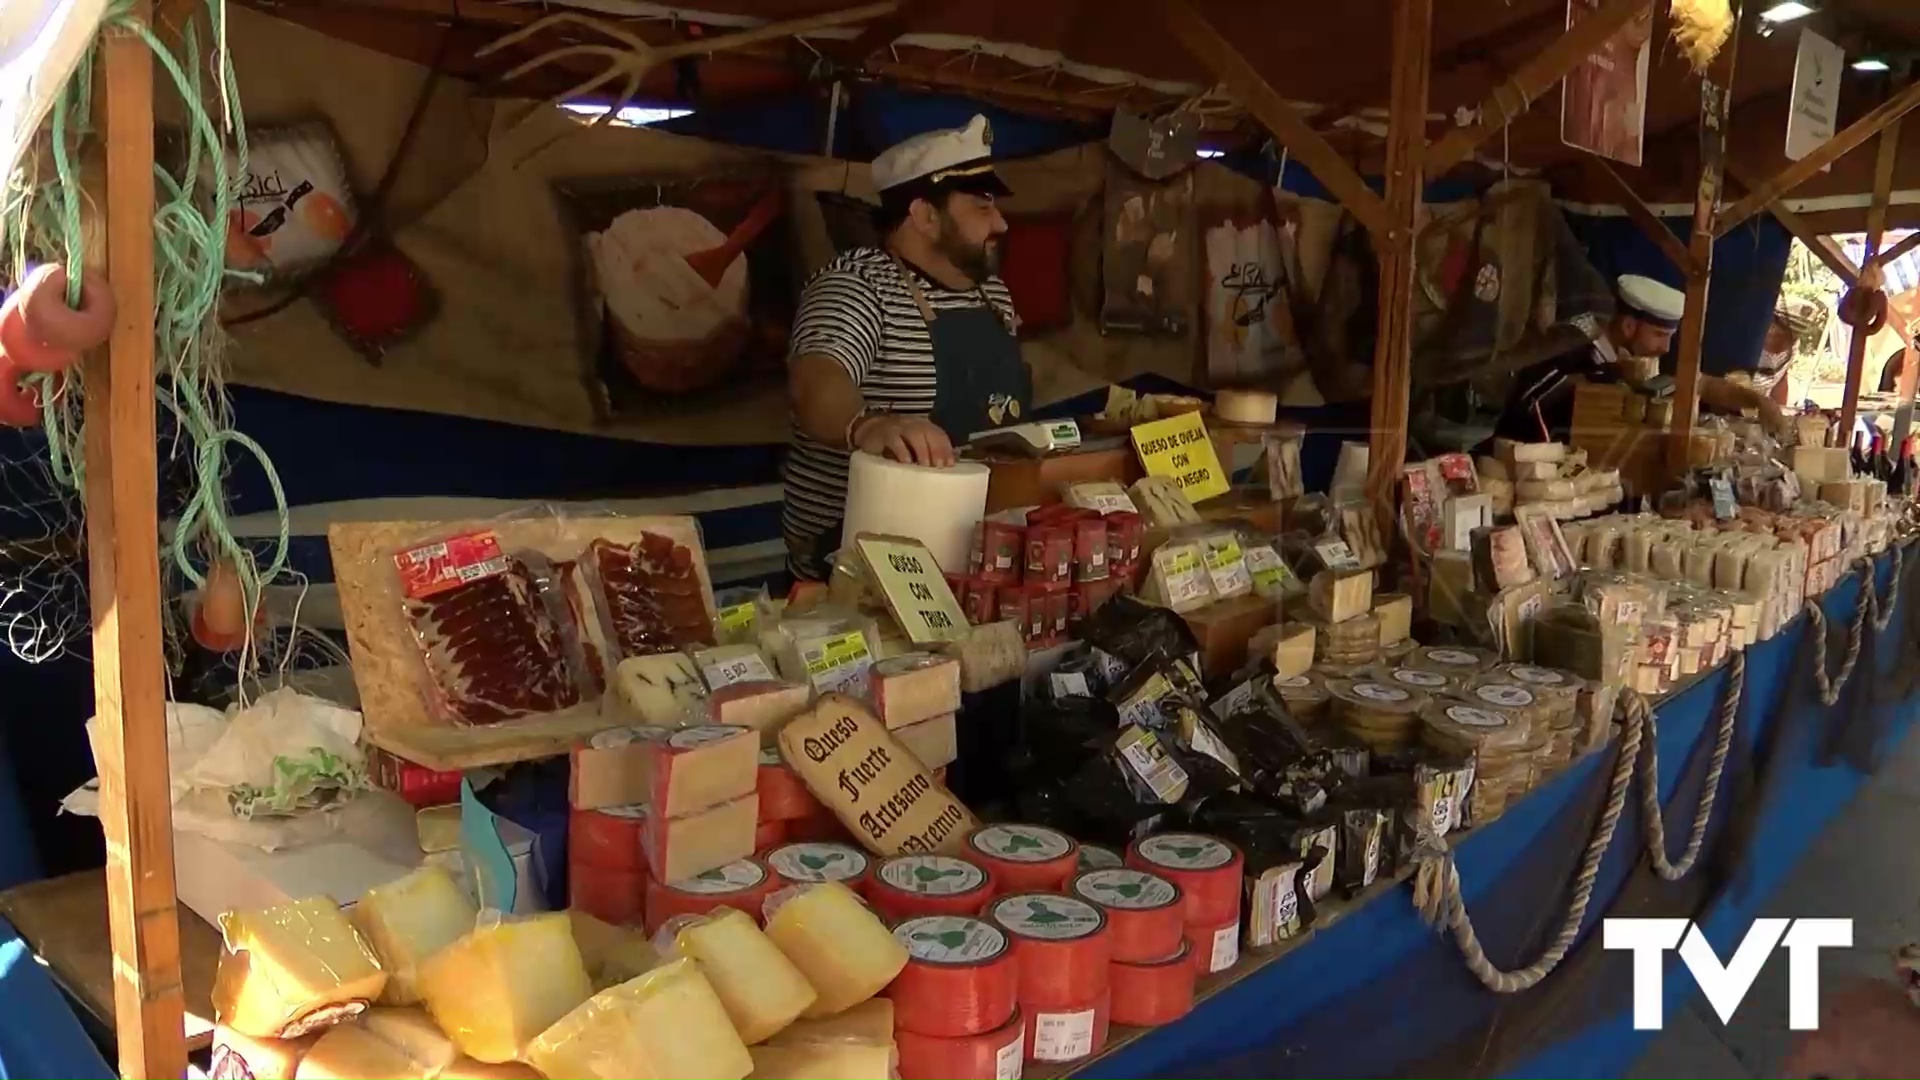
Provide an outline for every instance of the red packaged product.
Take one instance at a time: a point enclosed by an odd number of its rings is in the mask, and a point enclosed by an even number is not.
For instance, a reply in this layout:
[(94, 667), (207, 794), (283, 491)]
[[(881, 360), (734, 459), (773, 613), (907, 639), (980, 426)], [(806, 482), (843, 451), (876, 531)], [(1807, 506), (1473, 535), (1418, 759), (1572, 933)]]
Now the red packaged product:
[(1051, 622), (1050, 590), (1043, 584), (1029, 583), (1023, 587), (1026, 594), (1026, 603), (1027, 615), (1025, 637), (1030, 641), (1037, 641), (1046, 637), (1050, 632)]
[(968, 576), (954, 573), (943, 573), (943, 577), (957, 602), (963, 603), (962, 597), (964, 596), (968, 580)]
[(1071, 520), (1077, 509), (1062, 503), (1051, 503), (1031, 509), (1026, 513), (1025, 522), (1029, 528), (1038, 525), (1051, 525), (1058, 524)]
[(1074, 532), (1071, 525), (1029, 525), (1026, 534), (1026, 580), (1029, 584), (1062, 585), (1070, 583), (1074, 545)]
[(1109, 575), (1108, 554), (1108, 530), (1106, 522), (1098, 517), (1081, 519), (1074, 522), (1074, 581), (1086, 582), (1106, 579)]
[(964, 596), (960, 601), (970, 625), (982, 625), (996, 621), (999, 617), (997, 602), (998, 588), (983, 577), (975, 577), (967, 582)]
[(377, 747), (367, 749), (367, 757), (370, 777), (375, 785), (395, 794), (410, 805), (421, 808), (459, 802), (462, 773), (458, 771), (436, 771), (411, 763)]
[(1134, 564), (1140, 562), (1140, 547), (1144, 532), (1144, 525), (1138, 512), (1113, 511), (1104, 516), (1108, 529), (1109, 564)]
[(976, 574), (977, 578), (996, 585), (1017, 582), (1020, 578), (1023, 555), (1022, 528), (1009, 523), (989, 520), (981, 523), (982, 562)]
[(1014, 621), (1020, 628), (1023, 638), (1028, 632), (1028, 591), (1025, 587), (1017, 585), (1009, 585), (994, 590), (997, 601), (997, 616), (1000, 621)]
[(1071, 588), (1057, 588), (1046, 594), (1045, 614), (1046, 621), (1043, 637), (1064, 638), (1068, 631), (1071, 607)]

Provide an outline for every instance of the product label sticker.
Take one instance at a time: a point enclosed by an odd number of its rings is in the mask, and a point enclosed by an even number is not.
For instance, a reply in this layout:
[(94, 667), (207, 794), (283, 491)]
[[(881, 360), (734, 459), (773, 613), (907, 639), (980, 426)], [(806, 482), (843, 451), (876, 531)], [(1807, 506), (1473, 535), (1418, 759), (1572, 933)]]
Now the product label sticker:
[(1193, 710), (1182, 706), (1180, 712), (1182, 717), (1181, 732), (1187, 743), (1193, 750), (1217, 761), (1237, 776), (1242, 775), (1240, 763), (1236, 755), (1217, 735), (1209, 724), (1199, 717)]
[(1022, 1067), (1025, 1055), (1025, 1035), (1024, 1027), (1012, 1040), (996, 1052), (996, 1080), (1022, 1080)]
[(1296, 675), (1285, 678), (1275, 678), (1274, 683), (1275, 688), (1295, 689), (1306, 688), (1312, 685), (1311, 679), (1305, 675)]
[(751, 859), (742, 859), (703, 872), (688, 879), (672, 883), (668, 887), (684, 892), (702, 894), (730, 893), (756, 887), (766, 880), (767, 871)]
[(1072, 485), (1070, 489), (1075, 504), (1081, 507), (1095, 510), (1102, 514), (1117, 512), (1136, 513), (1137, 508), (1120, 484), (1110, 481), (1097, 481)]
[(647, 813), (646, 804), (628, 804), (601, 808), (592, 812), (618, 818), (634, 820), (645, 818)]
[(1203, 543), (1203, 557), (1215, 594), (1228, 595), (1250, 589), (1253, 583), (1244, 554), (1236, 538), (1229, 533), (1207, 538)]
[(1200, 413), (1190, 412), (1137, 425), (1130, 430), (1131, 438), (1146, 474), (1173, 480), (1190, 502), (1197, 503), (1226, 493), (1230, 488), (1230, 481), (1219, 460)]
[(1108, 908), (1148, 910), (1164, 907), (1179, 901), (1182, 895), (1174, 885), (1163, 878), (1143, 871), (1123, 867), (1082, 873), (1072, 881), (1074, 894)]
[(642, 742), (652, 742), (659, 741), (671, 734), (667, 729), (637, 726), (628, 726), (598, 732), (589, 739), (589, 747), (596, 749), (612, 749)]
[(1446, 715), (1451, 719), (1465, 725), (1485, 727), (1494, 727), (1503, 726), (1507, 721), (1500, 715), (1469, 706), (1456, 705), (1446, 708)]
[(784, 845), (775, 849), (766, 856), (768, 863), (785, 879), (796, 882), (842, 881), (855, 879), (866, 872), (869, 862), (867, 855), (846, 845), (824, 842), (803, 842)]
[(924, 895), (942, 896), (966, 894), (987, 885), (987, 875), (978, 867), (962, 859), (939, 855), (911, 855), (889, 860), (879, 868), (878, 877), (886, 883), (902, 890)]
[(1031, 1057), (1035, 1061), (1056, 1062), (1074, 1061), (1091, 1054), (1094, 1050), (1095, 1010), (1087, 1009), (1074, 1012), (1039, 1012), (1035, 1016)]
[(1210, 593), (1210, 579), (1197, 546), (1190, 544), (1169, 544), (1155, 551), (1154, 558), (1165, 584), (1168, 604), (1175, 607), (1190, 602), (1204, 600)]
[(1027, 937), (1051, 940), (1067, 940), (1085, 937), (1100, 931), (1105, 922), (1105, 915), (1094, 905), (1072, 897), (1043, 893), (1022, 893), (997, 899), (989, 908), (989, 917), (1010, 932)]
[(1513, 708), (1531, 706), (1536, 699), (1532, 692), (1523, 687), (1510, 684), (1488, 684), (1476, 688), (1475, 693), (1481, 700), (1497, 706)]
[(1078, 671), (1061, 672), (1056, 671), (1049, 674), (1049, 685), (1050, 695), (1056, 700), (1073, 697), (1092, 697), (1093, 693), (1085, 673)]
[(757, 614), (755, 602), (749, 601), (720, 608), (716, 615), (716, 621), (721, 631), (728, 636), (750, 637), (755, 629)]
[(933, 915), (910, 918), (899, 923), (893, 930), (894, 937), (915, 958), (937, 964), (970, 965), (992, 960), (1007, 952), (1011, 944), (1002, 930), (980, 919), (965, 916)]
[(1232, 924), (1214, 932), (1212, 944), (1209, 973), (1217, 973), (1230, 969), (1237, 963), (1239, 956), (1239, 946), (1240, 928), (1237, 920)]
[(667, 740), (669, 746), (679, 749), (692, 749), (751, 734), (751, 729), (736, 725), (703, 725), (696, 727), (681, 729), (673, 732)]
[(1363, 887), (1370, 886), (1376, 880), (1382, 853), (1382, 829), (1369, 829), (1364, 855), (1362, 883)]
[(702, 658), (700, 669), (710, 689), (717, 690), (723, 687), (745, 682), (774, 681), (775, 675), (758, 651), (750, 654), (714, 660)]
[(1443, 796), (1435, 800), (1430, 813), (1430, 826), (1435, 837), (1443, 837), (1450, 831), (1454, 815), (1454, 799), (1450, 796)]
[(1567, 677), (1561, 672), (1550, 669), (1526, 665), (1516, 665), (1508, 669), (1512, 677), (1520, 681), (1537, 685), (1561, 685), (1567, 683)]
[(1271, 545), (1260, 544), (1248, 547), (1244, 556), (1255, 589), (1261, 596), (1271, 598), (1290, 590), (1294, 584), (1294, 575)]
[(463, 585), (505, 572), (510, 564), (494, 531), (483, 530), (456, 536), (396, 553), (392, 558), (400, 575), (403, 595), (411, 599), (423, 599)]
[(1223, 718), (1233, 716), (1243, 710), (1249, 709), (1254, 706), (1258, 689), (1258, 677), (1239, 684), (1220, 697), (1214, 704), (1215, 714)]
[(1159, 726), (1164, 723), (1166, 718), (1161, 709), (1161, 701), (1173, 693), (1173, 685), (1163, 676), (1157, 672), (1148, 677), (1123, 700), (1117, 703), (1116, 709), (1120, 723), (1151, 727)]
[(1117, 685), (1125, 680), (1130, 670), (1125, 661), (1096, 647), (1092, 652), (1097, 672), (1102, 680), (1111, 686)]
[(976, 849), (1008, 861), (1025, 862), (1044, 862), (1065, 856), (1073, 850), (1073, 842), (1064, 835), (1054, 830), (1038, 826), (1016, 825), (991, 825), (976, 831), (969, 839), (969, 844)]
[(1294, 879), (1296, 872), (1291, 871), (1279, 880), (1273, 891), (1272, 921), (1279, 936), (1286, 936), (1291, 932), (1299, 916), (1299, 900)]
[(1411, 696), (1408, 691), (1397, 687), (1368, 682), (1353, 684), (1352, 689), (1355, 695), (1376, 701), (1391, 703), (1401, 703), (1410, 700)]
[(1193, 833), (1166, 833), (1150, 837), (1140, 842), (1138, 849), (1143, 857), (1158, 865), (1182, 869), (1203, 870), (1226, 866), (1233, 860), (1233, 850), (1223, 842), (1215, 838)]
[(1425, 654), (1431, 662), (1455, 666), (1478, 666), (1479, 658), (1471, 653), (1458, 650), (1446, 649), (1432, 649)]
[(802, 643), (800, 651), (811, 683), (820, 693), (835, 692), (859, 694), (865, 687), (867, 673), (872, 663), (871, 654), (863, 633), (856, 630)]
[(1086, 871), (1124, 866), (1123, 860), (1117, 852), (1103, 846), (1091, 844), (1083, 844), (1080, 849), (1079, 860), (1079, 870)]
[(1313, 544), (1313, 549), (1321, 562), (1326, 568), (1334, 570), (1356, 570), (1364, 569), (1359, 559), (1344, 540), (1329, 540)]
[(1392, 671), (1390, 677), (1396, 682), (1425, 689), (1441, 689), (1448, 684), (1445, 676), (1416, 669), (1401, 668)]
[(1168, 754), (1154, 733), (1137, 726), (1128, 726), (1116, 743), (1122, 760), (1144, 786), (1163, 803), (1174, 804), (1185, 795), (1190, 779), (1183, 767)]

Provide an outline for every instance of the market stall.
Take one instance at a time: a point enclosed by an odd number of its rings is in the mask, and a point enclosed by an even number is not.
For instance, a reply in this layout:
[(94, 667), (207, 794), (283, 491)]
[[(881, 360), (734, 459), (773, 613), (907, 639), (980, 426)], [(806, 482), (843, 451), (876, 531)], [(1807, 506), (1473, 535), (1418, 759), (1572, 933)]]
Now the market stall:
[[(718, 581), (702, 524), (689, 514), (591, 504), (334, 522), (326, 532), (356, 708), (257, 684), (226, 714), (165, 699), (162, 588), (178, 585), (188, 631), (203, 649), (249, 655), (291, 526), (255, 546), (226, 517), (221, 448), (265, 452), (197, 407), (220, 287), (301, 286), (233, 313), (242, 368), (337, 399), (494, 416), (518, 399), (558, 430), (610, 424), (664, 442), (767, 421), (794, 260), (755, 242), (784, 204), (798, 236), (844, 248), (853, 165), (765, 159), (699, 143), (700, 176), (555, 185), (526, 162), (572, 140), (577, 162), (633, 134), (565, 118), (556, 106), (623, 79), (615, 117), (649, 78), (750, 78), (772, 43), (797, 42), (891, 78), (944, 77), (899, 58), (955, 48), (936, 17), (890, 2), (769, 22), (723, 14), (666, 44), (627, 26), (500, 5), (366, 4), (447, 16), (404, 32), (301, 6), (293, 22), (433, 59), (399, 144), (405, 150), (444, 76), (521, 81), (556, 100), (450, 139), (415, 232), (396, 224), (406, 182), (390, 167), (358, 217), (332, 135), (309, 127), (263, 132), (240, 167), (224, 42), (297, 40), (280, 19), (168, 23), (185, 5), (112, 7), (99, 57), (102, 128), (73, 126), (87, 96), (50, 80), (47, 199), (22, 228), (42, 255), (1, 337), (25, 411), (59, 453), (74, 404), (55, 381), (92, 342), (43, 332), (118, 307), (84, 393), (101, 782), (72, 801), (106, 830), (112, 1000), (82, 1000), (113, 1019), (123, 1075), (179, 1073), (189, 1013), (211, 1012), (213, 1068), (263, 1076), (950, 1076), (1523, 1071), (1575, 1046), (1624, 1059), (1623, 989), (1586, 932), (1605, 912), (1672, 912), (1737, 923), (1911, 719), (1907, 490), (1851, 463), (1822, 416), (1781, 427), (1699, 413), (1714, 239), (1850, 150), (1889, 129), (1870, 207), (1875, 234), (1888, 222), (1902, 90), (1725, 210), (1710, 138), (1685, 245), (1624, 192), (1687, 286), (1675, 389), (1651, 370), (1579, 387), (1570, 435), (1410, 455), (1408, 415), (1423, 396), (1497, 355), (1596, 330), (1565, 225), (1542, 185), (1504, 178), (1453, 208), (1423, 207), (1424, 182), (1467, 162), (1595, 49), (1644, 24), (1651, 5), (1614, 0), (1571, 27), (1397, 0), (1377, 72), (1390, 106), (1379, 195), (1250, 63), (1226, 11), (1169, 3), (1164, 22), (1195, 67), (1128, 84), (1158, 121), (1266, 130), (1333, 198), (1254, 189), (1290, 226), (1216, 222), (1223, 244), (1282, 244), (1271, 260), (1341, 331), (1330, 346), (1249, 319), (1237, 251), (1220, 274), (1191, 236), (1194, 202), (1246, 200), (1246, 178), (1191, 166), (1155, 178), (1119, 135), (1056, 181), (1071, 199), (1098, 190), (1116, 233), (1086, 250), (1108, 273), (1091, 321), (1075, 302), (1031, 366), (1071, 408), (936, 471), (856, 454), (830, 581), (780, 597)], [(1326, 492), (1307, 489), (1303, 427), (1282, 417), (1279, 388), (1299, 379), (1372, 412), (1365, 440), (1342, 441)], [(202, 463), (158, 565), (155, 379)], [(1663, 17), (1694, 68), (1726, 87), (1745, 47), (1766, 84), (1779, 58), (1734, 24)], [(192, 167), (153, 190), (156, 53), (211, 181), (197, 198)], [(1501, 31), (1547, 38), (1489, 88), (1439, 62)], [(488, 336), (580, 352), (566, 378), (495, 379), (514, 362)], [(1212, 393), (1073, 395), (1170, 362)], [(706, 287), (664, 298), (646, 266), (693, 267), (718, 250)], [(411, 346), (479, 366), (463, 391), (405, 361)], [(570, 233), (559, 242), (535, 218), (472, 215), (558, 196)], [(585, 281), (575, 295), (514, 296), (530, 264)], [(1428, 145), (1428, 107), (1482, 100), (1482, 110)], [(84, 149), (103, 149), (104, 198), (83, 213)], [(87, 40), (98, 15), (62, 5), (61, 44)], [(57, 975), (99, 988), (99, 962), (53, 955)], [(210, 938), (222, 939), (204, 1010), (195, 979)], [(1724, 133), (1731, 99), (1706, 94), (1700, 123)], [(1090, 92), (1049, 91), (1053, 106), (1085, 110)], [(449, 239), (447, 225), (475, 219), (498, 229)], [(1166, 340), (1094, 346), (1148, 326)], [(1019, 98), (1016, 77), (968, 88)], [(1100, 84), (1115, 68), (1059, 69)], [(452, 271), (477, 246), (499, 259)], [(1851, 306), (1871, 318), (1870, 274)]]

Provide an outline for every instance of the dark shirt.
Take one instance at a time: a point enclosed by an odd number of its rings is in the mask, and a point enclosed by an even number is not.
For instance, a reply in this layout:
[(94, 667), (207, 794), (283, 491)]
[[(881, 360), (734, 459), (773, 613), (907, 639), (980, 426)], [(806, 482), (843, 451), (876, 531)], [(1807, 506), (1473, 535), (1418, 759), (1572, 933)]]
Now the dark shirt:
[(1573, 415), (1576, 377), (1595, 379), (1611, 375), (1611, 345), (1595, 342), (1530, 366), (1517, 373), (1507, 401), (1496, 424), (1495, 436), (1525, 442), (1564, 440), (1569, 434)]

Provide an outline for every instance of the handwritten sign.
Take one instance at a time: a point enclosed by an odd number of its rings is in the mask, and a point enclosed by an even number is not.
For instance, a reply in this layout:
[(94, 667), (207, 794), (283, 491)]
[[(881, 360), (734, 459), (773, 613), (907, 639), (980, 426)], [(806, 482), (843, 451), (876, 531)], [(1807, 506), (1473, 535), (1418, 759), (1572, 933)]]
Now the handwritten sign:
[(910, 641), (917, 646), (964, 639), (971, 629), (939, 566), (924, 544), (913, 538), (861, 534), (854, 542), (870, 578)]
[(1130, 436), (1147, 475), (1167, 478), (1178, 485), (1191, 503), (1226, 494), (1230, 487), (1229, 479), (1219, 460), (1200, 413), (1186, 413), (1134, 426)]

